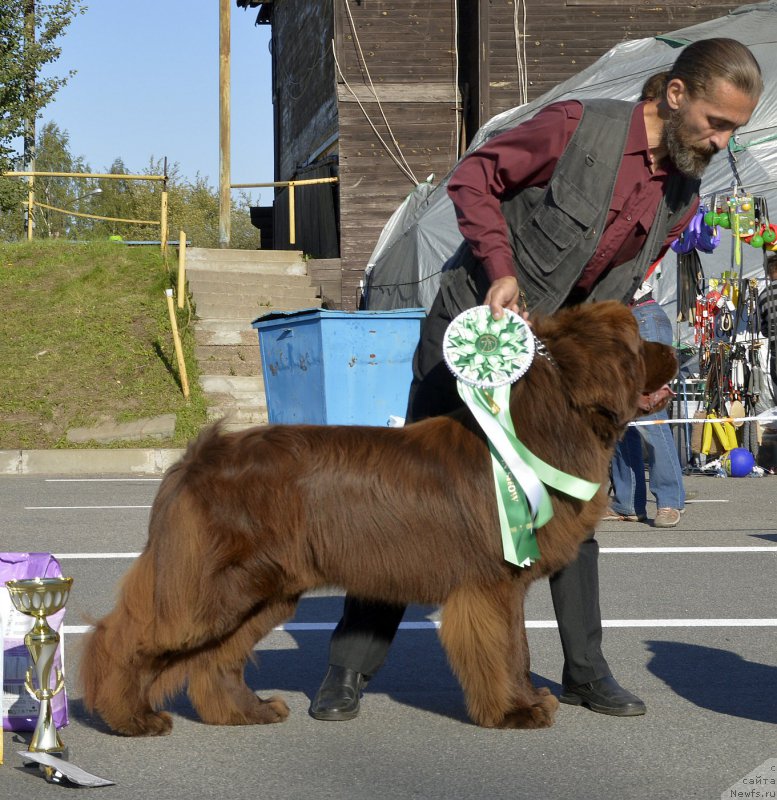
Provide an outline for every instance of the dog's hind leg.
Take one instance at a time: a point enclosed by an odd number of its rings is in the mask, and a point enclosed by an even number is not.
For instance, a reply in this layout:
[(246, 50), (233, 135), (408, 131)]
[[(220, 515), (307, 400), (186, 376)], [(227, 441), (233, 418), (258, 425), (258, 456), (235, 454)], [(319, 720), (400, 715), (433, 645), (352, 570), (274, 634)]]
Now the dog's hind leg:
[(449, 596), (443, 608), (440, 636), (453, 670), (462, 685), (470, 717), (478, 724), (486, 727), (537, 728), (550, 726), (559, 701), (544, 690), (536, 691), (529, 680), (529, 659), (523, 620), (523, 597), (525, 589), (512, 580), (488, 587), (461, 586)]
[[(203, 722), (210, 724), (229, 725), (264, 724), (284, 721), (290, 712), (283, 698), (273, 697), (265, 700), (258, 697), (244, 682), (244, 669), (247, 661), (253, 654), (253, 647), (278, 624), (293, 615), (297, 601), (297, 597), (269, 601), (232, 633), (204, 648), (180, 665), (187, 673), (189, 698)], [(176, 675), (167, 678), (176, 683)]]

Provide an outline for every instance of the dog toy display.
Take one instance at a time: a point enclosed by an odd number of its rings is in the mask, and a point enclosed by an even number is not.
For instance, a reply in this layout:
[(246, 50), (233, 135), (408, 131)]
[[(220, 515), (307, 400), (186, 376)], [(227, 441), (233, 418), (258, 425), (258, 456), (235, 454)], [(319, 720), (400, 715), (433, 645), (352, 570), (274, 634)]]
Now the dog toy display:
[[(735, 189), (731, 193), (713, 196), (701, 204), (698, 213), (672, 248), (678, 253), (678, 322), (687, 321), (694, 331), (693, 344), (698, 354), (698, 379), (702, 384), (705, 425), (698, 436), (688, 437), (688, 460), (703, 468), (709, 458), (741, 447), (753, 454), (757, 451), (757, 424), (754, 419), (764, 393), (763, 376), (760, 366), (760, 352), (763, 345), (758, 306), (758, 285), (755, 279), (741, 279), (743, 246), (749, 246), (766, 253), (777, 249), (777, 226), (770, 223), (765, 198)], [(731, 268), (722, 272), (719, 277), (706, 279), (698, 252), (708, 252), (720, 243), (722, 229), (730, 231), (732, 238)]]

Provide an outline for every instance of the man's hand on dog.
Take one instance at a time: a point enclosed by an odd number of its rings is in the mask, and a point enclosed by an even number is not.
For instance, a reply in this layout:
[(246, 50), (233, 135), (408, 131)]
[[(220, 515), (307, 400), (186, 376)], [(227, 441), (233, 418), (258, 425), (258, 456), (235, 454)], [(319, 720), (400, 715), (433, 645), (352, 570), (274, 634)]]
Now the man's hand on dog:
[(519, 288), (517, 279), (511, 275), (494, 280), (485, 296), (485, 304), (489, 305), (493, 319), (500, 319), (503, 315), (503, 311), (505, 308), (520, 314), (518, 305), (519, 299)]

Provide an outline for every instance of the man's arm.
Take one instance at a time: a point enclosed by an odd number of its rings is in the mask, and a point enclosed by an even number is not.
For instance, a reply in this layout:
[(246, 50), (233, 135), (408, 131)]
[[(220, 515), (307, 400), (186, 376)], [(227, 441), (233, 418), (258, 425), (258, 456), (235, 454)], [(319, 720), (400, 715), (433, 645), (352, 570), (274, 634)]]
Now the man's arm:
[(558, 159), (578, 125), (582, 114), (582, 105), (575, 100), (546, 107), (530, 120), (493, 138), (464, 158), (452, 175), (447, 188), (455, 209), (460, 231), (469, 244), (475, 257), (481, 261), (491, 284), (486, 300), (496, 318), (500, 317), (502, 308), (518, 309), (519, 288), (505, 220), (501, 213), (501, 202), (522, 188), (545, 185), (552, 175)]

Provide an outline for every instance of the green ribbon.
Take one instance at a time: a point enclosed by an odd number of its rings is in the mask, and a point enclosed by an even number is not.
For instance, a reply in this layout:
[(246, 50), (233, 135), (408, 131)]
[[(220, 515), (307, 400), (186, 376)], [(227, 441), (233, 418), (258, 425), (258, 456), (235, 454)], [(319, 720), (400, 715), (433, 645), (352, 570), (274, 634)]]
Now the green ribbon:
[(523, 375), (530, 365), (534, 354), (534, 340), (527, 323), (515, 314), (507, 314), (499, 320), (493, 320), (486, 305), (461, 314), (450, 325), (444, 341), (445, 358), (456, 377), (459, 394), (470, 409), (486, 435), (491, 455), (504, 558), (519, 567), (528, 567), (541, 557), (534, 531), (552, 519), (553, 509), (546, 485), (580, 500), (590, 500), (599, 488), (598, 484), (562, 472), (537, 457), (517, 438), (510, 412), (510, 384)]

